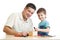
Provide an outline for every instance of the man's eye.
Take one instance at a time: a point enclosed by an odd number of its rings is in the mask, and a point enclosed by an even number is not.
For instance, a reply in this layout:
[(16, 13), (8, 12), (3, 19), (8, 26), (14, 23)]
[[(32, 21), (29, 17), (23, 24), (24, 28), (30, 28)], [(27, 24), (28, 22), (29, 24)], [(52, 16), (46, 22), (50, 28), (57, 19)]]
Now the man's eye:
[(30, 12), (29, 9), (28, 12)]
[(42, 14), (41, 16), (43, 16)]

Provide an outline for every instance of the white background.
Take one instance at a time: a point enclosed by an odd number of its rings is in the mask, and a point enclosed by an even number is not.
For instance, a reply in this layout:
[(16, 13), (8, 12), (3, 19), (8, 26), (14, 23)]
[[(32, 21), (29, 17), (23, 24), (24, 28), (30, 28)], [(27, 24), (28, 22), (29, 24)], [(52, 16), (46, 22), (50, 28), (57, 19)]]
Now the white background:
[[(50, 33), (48, 34), (53, 35), (60, 36), (60, 4), (59, 6), (60, 2), (59, 0), (0, 0), (0, 38), (5, 38), (5, 34), (3, 33), (3, 29), (5, 22), (6, 24), (7, 18), (8, 18), (10, 14), (15, 13), (21, 13), (27, 3), (34, 3), (36, 5), (37, 9), (42, 7), (46, 9), (47, 13), (47, 20), (49, 21), (51, 29), (50, 27)], [(37, 16), (36, 11), (38, 10), (36, 10), (34, 14), (33, 14), (31, 18), (33, 22), (34, 27), (38, 27), (38, 23), (40, 22)]]

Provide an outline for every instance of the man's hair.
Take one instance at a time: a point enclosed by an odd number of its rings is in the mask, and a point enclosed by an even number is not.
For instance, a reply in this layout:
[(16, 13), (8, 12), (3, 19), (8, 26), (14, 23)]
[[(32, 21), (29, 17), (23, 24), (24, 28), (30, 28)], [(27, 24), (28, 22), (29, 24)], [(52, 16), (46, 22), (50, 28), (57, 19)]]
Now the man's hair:
[(46, 14), (46, 10), (43, 8), (39, 8), (37, 12), (37, 14), (41, 12), (44, 12), (45, 16)]
[(30, 7), (34, 9), (35, 10), (36, 10), (36, 6), (32, 3), (28, 3), (26, 6), (26, 8), (29, 8)]

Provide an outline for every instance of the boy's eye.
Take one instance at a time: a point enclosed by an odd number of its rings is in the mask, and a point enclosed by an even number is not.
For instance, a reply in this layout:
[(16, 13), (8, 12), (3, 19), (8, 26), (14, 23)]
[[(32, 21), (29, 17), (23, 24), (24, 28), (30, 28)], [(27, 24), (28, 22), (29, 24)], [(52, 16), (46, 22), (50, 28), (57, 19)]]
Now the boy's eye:
[(40, 16), (39, 14), (38, 16)]

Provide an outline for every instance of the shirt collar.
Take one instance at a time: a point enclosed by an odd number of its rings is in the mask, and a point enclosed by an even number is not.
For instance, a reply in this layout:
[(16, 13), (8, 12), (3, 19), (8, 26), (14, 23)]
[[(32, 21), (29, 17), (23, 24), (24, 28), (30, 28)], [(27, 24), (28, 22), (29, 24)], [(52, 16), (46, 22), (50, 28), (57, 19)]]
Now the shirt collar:
[(22, 21), (23, 19), (22, 13), (19, 13), (19, 17)]
[[(17, 14), (19, 15), (20, 20), (23, 20), (24, 21), (22, 13)], [(28, 18), (27, 21), (29, 20)]]

